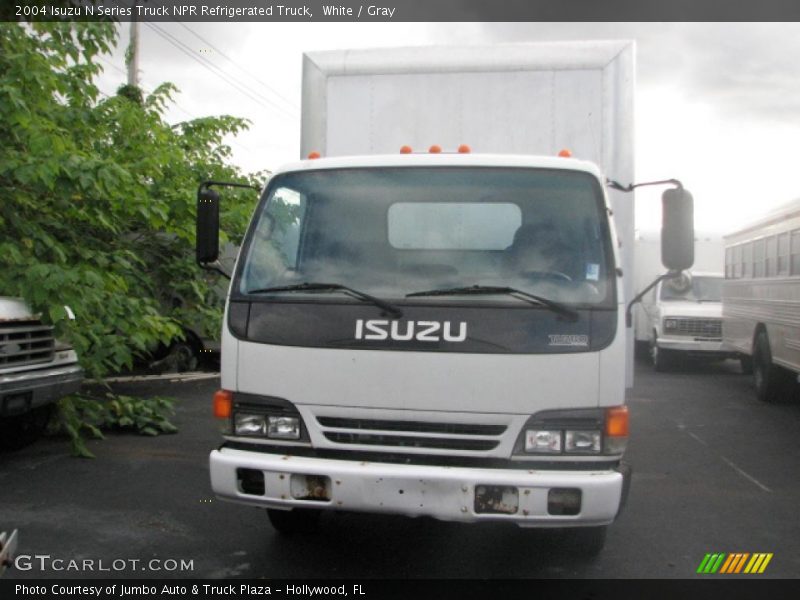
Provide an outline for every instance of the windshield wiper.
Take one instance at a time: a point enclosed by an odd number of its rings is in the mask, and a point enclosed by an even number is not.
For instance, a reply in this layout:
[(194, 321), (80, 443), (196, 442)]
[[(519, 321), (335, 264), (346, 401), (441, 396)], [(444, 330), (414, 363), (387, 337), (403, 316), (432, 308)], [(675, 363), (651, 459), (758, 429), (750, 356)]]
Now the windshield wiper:
[(461, 287), (423, 291), (406, 294), (406, 297), (437, 296), (462, 295), (510, 295), (526, 301), (532, 304), (543, 306), (549, 309), (555, 313), (565, 317), (573, 321), (577, 320), (579, 316), (578, 312), (558, 302), (510, 287), (488, 286), (475, 285), (468, 287)]
[(379, 307), (396, 318), (400, 318), (403, 314), (401, 309), (381, 299), (365, 293), (337, 283), (310, 283), (307, 282), (299, 284), (255, 289), (246, 291), (250, 294), (292, 292), (319, 292), (342, 291), (362, 301), (371, 303)]

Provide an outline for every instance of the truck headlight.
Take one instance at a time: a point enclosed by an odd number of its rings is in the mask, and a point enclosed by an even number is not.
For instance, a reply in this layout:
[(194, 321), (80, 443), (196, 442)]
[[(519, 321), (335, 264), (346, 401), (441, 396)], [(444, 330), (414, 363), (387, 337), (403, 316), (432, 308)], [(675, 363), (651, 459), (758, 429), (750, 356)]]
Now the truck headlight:
[(245, 436), (259, 436), (274, 439), (282, 439), (295, 440), (300, 439), (301, 433), (300, 417), (277, 416), (273, 415), (236, 412), (234, 418), (234, 434)]
[(569, 455), (577, 459), (581, 455), (599, 455), (618, 456), (624, 453), (628, 439), (628, 410), (624, 405), (615, 407), (584, 409), (560, 409), (544, 411), (535, 414), (528, 420), (517, 441), (513, 452), (516, 456), (547, 455)]
[(236, 413), (234, 420), (234, 431), (236, 435), (263, 436), (267, 434), (267, 416), (262, 414), (258, 414)]
[(664, 319), (664, 328), (666, 332), (668, 330), (673, 331), (678, 329), (678, 323), (677, 319), (671, 318), (666, 318), (668, 319)]
[(277, 416), (269, 416), (268, 420), (267, 437), (277, 439), (289, 439), (296, 440), (300, 438), (301, 432), (300, 420), (299, 417)]
[(533, 453), (560, 453), (562, 445), (562, 432), (559, 430), (526, 430), (525, 437), (525, 451)]
[(564, 449), (566, 453), (575, 453), (600, 454), (602, 447), (602, 435), (600, 431), (592, 430), (567, 430), (565, 433), (565, 440)]

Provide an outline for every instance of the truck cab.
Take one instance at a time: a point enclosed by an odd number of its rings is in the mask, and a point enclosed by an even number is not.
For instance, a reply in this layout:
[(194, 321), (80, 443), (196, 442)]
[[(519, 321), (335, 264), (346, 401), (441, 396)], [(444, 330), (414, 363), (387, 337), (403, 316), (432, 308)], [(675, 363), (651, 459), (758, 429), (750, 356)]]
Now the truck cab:
[(21, 299), (0, 296), (0, 447), (7, 449), (17, 449), (34, 441), (42, 432), (47, 423), (52, 405), (60, 398), (78, 390), (83, 379), (83, 369), (79, 366), (76, 352), (69, 345), (55, 339), (52, 327), (44, 324)]
[[(345, 157), (301, 161), (277, 171), (264, 190), (243, 243), (231, 283), (222, 333), (221, 390), (214, 397), (214, 410), (223, 427), (224, 443), (210, 455), (211, 484), (219, 498), (266, 508), (273, 526), (287, 532), (312, 526), (322, 511), (383, 512), (460, 521), (507, 521), (523, 527), (579, 528), (587, 538), (586, 547), (601, 548), (605, 529), (618, 515), (628, 488), (629, 470), (622, 460), (629, 431), (624, 403), (625, 333), (622, 275), (603, 177), (595, 165), (575, 159), (509, 155), (413, 154)], [(204, 235), (198, 218), (198, 249)]]

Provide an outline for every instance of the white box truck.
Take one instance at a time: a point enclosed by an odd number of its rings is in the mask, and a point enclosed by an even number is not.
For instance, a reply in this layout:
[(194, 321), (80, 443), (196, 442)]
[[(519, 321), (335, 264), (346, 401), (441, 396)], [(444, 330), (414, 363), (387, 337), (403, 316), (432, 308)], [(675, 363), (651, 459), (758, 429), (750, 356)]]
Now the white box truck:
[[(607, 191), (601, 168), (625, 182), (633, 176), (632, 126), (633, 48), (631, 43), (590, 43), (468, 48), (434, 48), (318, 53), (305, 56), (302, 146), (310, 157), (276, 171), (263, 192), (233, 272), (222, 335), (221, 390), (214, 396), (214, 412), (223, 422), (225, 443), (210, 455), (211, 486), (219, 498), (266, 508), (272, 524), (283, 533), (313, 528), (322, 510), (392, 513), (462, 521), (506, 521), (525, 527), (569, 528), (586, 552), (598, 551), (626, 496), (631, 470), (621, 461), (628, 437), (628, 412), (624, 405), (626, 358), (625, 300), (630, 258), (620, 252), (620, 238), (633, 241), (631, 198)], [(205, 182), (198, 191), (197, 260), (206, 267), (218, 258), (219, 182)], [(671, 228), (667, 264), (685, 269), (681, 228)], [(679, 222), (687, 194), (671, 190), (670, 221)], [(565, 147), (581, 159), (556, 156)]]
[(76, 353), (72, 347), (55, 339), (52, 327), (44, 324), (20, 298), (0, 297), (0, 448), (15, 449), (31, 443), (41, 434), (47, 423), (52, 405), (60, 398), (78, 390), (83, 379), (83, 370), (79, 365)]

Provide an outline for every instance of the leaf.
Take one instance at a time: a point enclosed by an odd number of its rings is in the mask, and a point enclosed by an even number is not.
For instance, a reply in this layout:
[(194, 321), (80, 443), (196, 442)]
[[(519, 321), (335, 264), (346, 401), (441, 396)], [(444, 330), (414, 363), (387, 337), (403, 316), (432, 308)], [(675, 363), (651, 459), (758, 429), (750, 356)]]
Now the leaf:
[(159, 424), (159, 427), (163, 433), (169, 433), (167, 434), (177, 433), (178, 429), (177, 427), (167, 421), (164, 421)]

